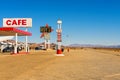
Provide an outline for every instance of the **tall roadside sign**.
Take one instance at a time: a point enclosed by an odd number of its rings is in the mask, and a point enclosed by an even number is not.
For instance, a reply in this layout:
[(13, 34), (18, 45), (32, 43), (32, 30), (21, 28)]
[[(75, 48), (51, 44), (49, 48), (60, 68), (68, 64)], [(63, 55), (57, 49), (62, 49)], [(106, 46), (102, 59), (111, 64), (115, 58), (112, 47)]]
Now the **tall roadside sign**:
[(43, 38), (44, 38), (45, 41), (44, 44), (45, 49), (50, 49), (50, 34), (53, 30), (50, 25), (49, 27), (47, 23), (46, 26), (40, 26), (40, 32), (42, 33), (40, 37)]

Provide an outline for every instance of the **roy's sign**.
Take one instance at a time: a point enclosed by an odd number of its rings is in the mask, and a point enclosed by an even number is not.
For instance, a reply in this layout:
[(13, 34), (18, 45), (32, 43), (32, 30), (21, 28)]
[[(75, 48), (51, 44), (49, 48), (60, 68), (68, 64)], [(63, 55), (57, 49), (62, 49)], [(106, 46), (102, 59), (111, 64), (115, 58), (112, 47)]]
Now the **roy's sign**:
[(3, 18), (3, 27), (32, 27), (32, 19), (30, 18)]

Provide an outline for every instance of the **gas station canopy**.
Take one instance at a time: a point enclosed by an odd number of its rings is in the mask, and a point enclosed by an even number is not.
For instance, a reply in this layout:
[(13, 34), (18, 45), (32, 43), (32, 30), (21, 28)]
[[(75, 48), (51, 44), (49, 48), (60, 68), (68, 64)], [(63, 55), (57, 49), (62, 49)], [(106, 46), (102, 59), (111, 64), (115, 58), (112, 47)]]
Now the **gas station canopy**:
[(19, 28), (9, 27), (1, 27), (0, 30), (0, 36), (15, 36), (16, 32), (18, 35), (19, 36), (31, 36), (33, 34), (31, 33), (23, 30), (17, 29)]

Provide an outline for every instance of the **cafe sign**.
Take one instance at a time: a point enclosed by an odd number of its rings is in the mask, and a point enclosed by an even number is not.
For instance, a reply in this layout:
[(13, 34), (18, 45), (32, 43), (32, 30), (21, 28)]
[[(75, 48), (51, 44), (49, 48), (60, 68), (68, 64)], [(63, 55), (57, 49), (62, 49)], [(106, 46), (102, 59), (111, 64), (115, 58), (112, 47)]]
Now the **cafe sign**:
[(32, 18), (3, 18), (3, 27), (32, 27)]

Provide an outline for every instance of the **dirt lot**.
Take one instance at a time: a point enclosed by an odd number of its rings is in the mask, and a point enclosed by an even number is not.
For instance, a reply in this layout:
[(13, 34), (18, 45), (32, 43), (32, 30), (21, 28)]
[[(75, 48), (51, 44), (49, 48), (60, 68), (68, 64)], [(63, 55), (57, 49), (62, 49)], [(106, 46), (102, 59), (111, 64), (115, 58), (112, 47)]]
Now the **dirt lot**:
[(65, 56), (55, 56), (56, 51), (31, 51), (30, 54), (10, 55), (9, 54), (5, 55), (1, 54), (0, 57), (0, 80), (120, 80), (120, 59), (119, 52), (109, 51), (104, 50), (86, 49), (82, 49), (78, 50), (70, 50), (70, 52), (64, 51)]

